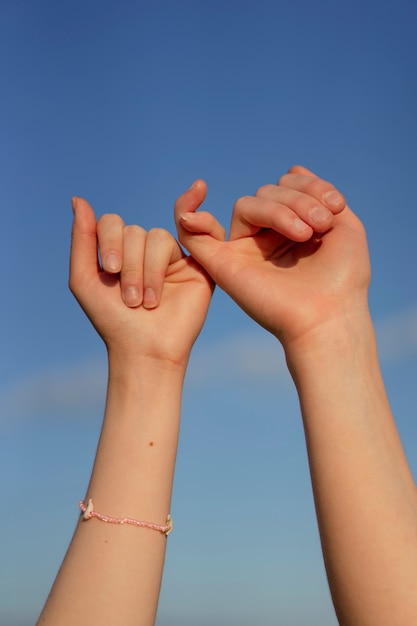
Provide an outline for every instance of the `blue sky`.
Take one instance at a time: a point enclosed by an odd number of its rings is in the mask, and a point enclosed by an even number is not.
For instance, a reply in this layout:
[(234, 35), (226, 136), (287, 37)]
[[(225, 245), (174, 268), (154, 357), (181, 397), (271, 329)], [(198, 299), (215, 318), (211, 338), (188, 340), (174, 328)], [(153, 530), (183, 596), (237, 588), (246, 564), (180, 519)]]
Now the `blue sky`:
[[(105, 349), (66, 288), (72, 195), (85, 196), (99, 213), (120, 212), (126, 222), (173, 229), (173, 199), (198, 176), (209, 183), (207, 206), (227, 226), (235, 199), (275, 180), (292, 164), (301, 163), (339, 186), (367, 227), (373, 268), (370, 302), (377, 329), (384, 377), (413, 472), (417, 476), (415, 383), (417, 372), (416, 214), (417, 6), (414, 0), (308, 1), (134, 1), (68, 2), (3, 0), (0, 5), (0, 48), (1, 68), (0, 129), (2, 282), (0, 384), (0, 495), (2, 499), (0, 558), (0, 623), (10, 626), (33, 625), (54, 577), (77, 520), (77, 503), (85, 492), (101, 421), (105, 375)], [(206, 325), (193, 352), (185, 390), (182, 429), (172, 510), (176, 529), (170, 538), (157, 626), (276, 626), (336, 626), (322, 564), (297, 399), (278, 345), (217, 289)]]

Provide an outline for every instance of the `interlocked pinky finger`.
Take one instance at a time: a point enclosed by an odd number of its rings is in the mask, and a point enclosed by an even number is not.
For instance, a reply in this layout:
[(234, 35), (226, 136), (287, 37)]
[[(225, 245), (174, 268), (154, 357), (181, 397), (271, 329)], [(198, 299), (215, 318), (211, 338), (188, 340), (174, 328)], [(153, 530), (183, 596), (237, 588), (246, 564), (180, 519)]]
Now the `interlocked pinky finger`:
[(123, 233), (123, 263), (120, 275), (121, 291), (123, 299), (126, 305), (130, 307), (137, 307), (141, 305), (143, 300), (143, 263), (146, 235), (146, 231), (141, 227), (134, 225), (124, 226)]

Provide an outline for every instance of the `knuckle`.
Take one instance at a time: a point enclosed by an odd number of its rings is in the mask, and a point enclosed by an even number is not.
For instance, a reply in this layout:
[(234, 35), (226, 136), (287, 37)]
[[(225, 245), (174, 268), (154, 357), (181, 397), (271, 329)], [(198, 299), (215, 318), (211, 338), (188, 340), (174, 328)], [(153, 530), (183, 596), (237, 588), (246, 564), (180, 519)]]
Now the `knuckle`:
[(68, 286), (70, 291), (75, 298), (79, 301), (82, 293), (85, 291), (87, 283), (83, 279), (84, 275), (78, 272), (71, 271), (68, 280)]
[(153, 227), (148, 233), (148, 237), (151, 238), (157, 242), (164, 243), (165, 243), (173, 239), (172, 235), (169, 232), (162, 228), (158, 227)]
[(258, 188), (255, 194), (255, 197), (261, 197), (259, 198), (267, 197), (270, 193), (276, 189), (276, 185), (268, 184), (267, 184)]
[(306, 193), (301, 193), (296, 195), (295, 195), (291, 205), (291, 207), (296, 213), (300, 214), (304, 214), (317, 205), (317, 203), (311, 195)]
[(122, 218), (117, 214), (111, 213), (107, 213), (102, 215), (99, 219), (97, 223), (97, 228), (110, 227), (124, 225)]
[(287, 179), (292, 175), (287, 173), (280, 176), (277, 183), (278, 187), (279, 185), (286, 186)]
[(140, 238), (147, 233), (146, 232), (142, 227), (141, 227), (137, 225), (125, 225), (123, 229), (124, 236), (136, 238)]
[(74, 295), (75, 295), (76, 289), (76, 283), (75, 278), (73, 274), (72, 273), (69, 277), (68, 281), (68, 285), (70, 292)]
[(140, 274), (140, 267), (139, 263), (135, 264), (134, 262), (130, 262), (130, 263), (124, 266), (121, 275), (121, 281), (123, 285), (139, 284)]
[(237, 214), (242, 213), (246, 206), (251, 202), (252, 198), (251, 196), (243, 196), (239, 198), (238, 198), (234, 204), (233, 209), (233, 215)]
[(147, 237), (147, 247), (150, 246), (159, 249), (169, 248), (173, 246), (175, 241), (174, 237), (170, 233), (164, 229), (159, 227), (154, 227), (148, 232)]
[(305, 193), (312, 196), (317, 197), (321, 197), (322, 193), (332, 188), (332, 186), (321, 179), (317, 178), (308, 177), (306, 181), (305, 188)]

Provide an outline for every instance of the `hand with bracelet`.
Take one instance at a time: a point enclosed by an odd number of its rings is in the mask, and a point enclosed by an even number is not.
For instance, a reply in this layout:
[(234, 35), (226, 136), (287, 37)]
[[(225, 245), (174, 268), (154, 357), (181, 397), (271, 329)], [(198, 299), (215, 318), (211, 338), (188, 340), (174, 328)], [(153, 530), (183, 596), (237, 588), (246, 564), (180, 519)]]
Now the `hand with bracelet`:
[[(91, 207), (83, 199), (75, 198), (71, 254), (70, 288), (106, 345), (109, 369), (107, 397), (103, 426), (90, 483), (85, 498), (79, 503), (82, 513), (71, 543), (41, 615), (37, 624), (58, 626), (83, 623), (87, 618), (90, 623), (130, 626), (152, 626), (155, 620), (166, 546), (166, 536), (173, 527), (169, 514), (178, 435), (182, 386), (190, 351), (205, 319), (214, 284), (205, 271), (193, 258), (186, 256), (170, 234), (160, 228), (146, 232), (138, 226), (126, 226), (118, 215), (105, 215), (97, 222)], [(206, 188), (202, 180), (197, 182), (176, 201), (176, 210), (188, 215), (204, 201)], [(296, 224), (295, 236), (300, 229), (311, 230), (294, 211), (288, 210)], [(212, 235), (224, 240), (224, 229), (213, 223)], [(286, 233), (287, 227), (284, 222), (276, 227)]]
[[(97, 223), (94, 213), (86, 201), (75, 197), (71, 255), (70, 288), (106, 345), (108, 356), (108, 390), (103, 426), (89, 487), (81, 506), (83, 510), (71, 544), (39, 620), (38, 625), (96, 624), (148, 626), (154, 625), (168, 532), (172, 528), (169, 516), (174, 467), (176, 455), (183, 381), (190, 352), (204, 322), (214, 285), (195, 260), (184, 254), (171, 234), (159, 228), (148, 232), (137, 226), (126, 226), (118, 215), (104, 215)], [(199, 202), (198, 194), (191, 190), (184, 193), (178, 201), (185, 210)]]
[(378, 361), (375, 338), (367, 300), (370, 271), (366, 238), (363, 226), (334, 188), (305, 168), (296, 166), (281, 178), (278, 184), (261, 187), (254, 197), (241, 198), (235, 205), (229, 239), (225, 241), (219, 224), (210, 213), (187, 211), (178, 203), (175, 212), (180, 241), (215, 281), (252, 317), (280, 340), (300, 399), (321, 540), (330, 588), (338, 619), (345, 626), (414, 626), (417, 622), (417, 491), (405, 457), (386, 395)]
[[(416, 492), (390, 412), (378, 366), (374, 336), (367, 305), (369, 266), (364, 229), (335, 189), (303, 168), (295, 167), (276, 184), (262, 187), (254, 197), (241, 198), (235, 205), (229, 241), (225, 241), (224, 230), (209, 213), (194, 213), (205, 197), (205, 184), (200, 180), (176, 202), (175, 210), (180, 239), (199, 263), (183, 255), (170, 235), (158, 229), (147, 234), (137, 227), (125, 227), (118, 216), (106, 216), (97, 223), (87, 203), (76, 199), (70, 286), (106, 344), (109, 356), (109, 385), (103, 431), (87, 496), (81, 507), (85, 510), (38, 624), (76, 624), (86, 616), (100, 623), (148, 626), (154, 623), (165, 551), (165, 533), (170, 530), (169, 509), (177, 440), (182, 383), (189, 352), (205, 317), (213, 285), (202, 268), (253, 317), (281, 340), (300, 397), (322, 543), (332, 595), (340, 622), (349, 625), (415, 624), (416, 613)], [(103, 267), (97, 263), (97, 238)]]

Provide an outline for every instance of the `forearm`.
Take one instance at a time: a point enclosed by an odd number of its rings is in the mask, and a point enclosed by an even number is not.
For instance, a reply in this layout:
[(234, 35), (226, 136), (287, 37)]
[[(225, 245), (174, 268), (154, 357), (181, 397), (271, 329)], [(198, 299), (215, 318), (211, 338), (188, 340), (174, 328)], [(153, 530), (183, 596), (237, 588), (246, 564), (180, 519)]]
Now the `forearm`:
[(386, 626), (396, 623), (407, 626), (417, 622), (417, 494), (398, 435), (385, 392), (379, 367), (373, 330), (369, 315), (360, 315), (350, 319), (346, 325), (336, 322), (321, 330), (308, 350), (287, 356), (300, 397), (318, 519), (324, 555), (331, 591), (340, 622), (345, 626)]
[[(183, 371), (154, 362), (135, 360), (129, 362), (125, 355), (110, 357), (108, 391), (104, 421), (94, 467), (86, 497), (94, 499), (94, 509), (101, 513), (119, 518), (127, 517), (164, 525), (169, 513), (178, 434)], [(74, 537), (40, 620), (38, 624), (74, 624), (86, 620), (98, 623), (149, 626), (154, 625), (167, 538), (163, 533), (145, 528), (105, 523), (93, 518), (88, 521), (79, 521)]]

